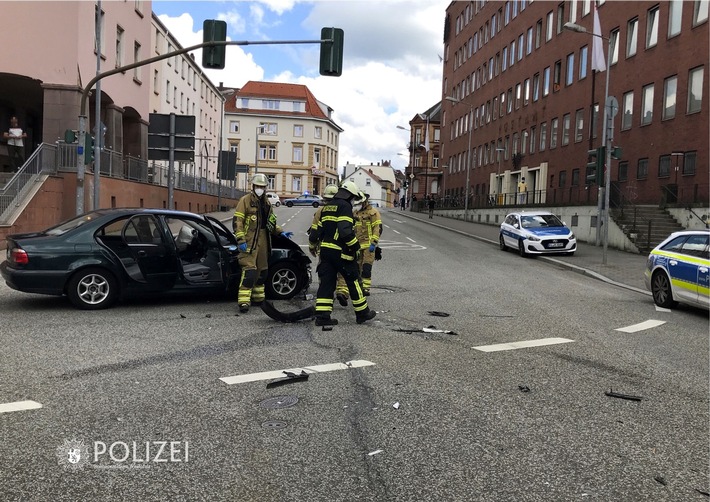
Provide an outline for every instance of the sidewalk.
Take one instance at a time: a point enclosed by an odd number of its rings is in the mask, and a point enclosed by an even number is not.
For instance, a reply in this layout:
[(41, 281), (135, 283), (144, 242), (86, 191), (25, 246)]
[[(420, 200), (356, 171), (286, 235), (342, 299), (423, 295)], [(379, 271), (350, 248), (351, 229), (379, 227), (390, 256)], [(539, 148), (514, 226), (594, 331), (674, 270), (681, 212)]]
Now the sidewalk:
[[(650, 295), (645, 286), (643, 275), (647, 256), (607, 248), (607, 264), (603, 265), (603, 247), (591, 245), (583, 242), (578, 242), (577, 250), (573, 256), (538, 256), (534, 259), (544, 260), (572, 270), (624, 288), (645, 294)], [(403, 212), (399, 209), (380, 209), (388, 212), (393, 216), (410, 218), (453, 231), (463, 235), (489, 243), (498, 247), (499, 243), (499, 226), (476, 223), (433, 215), (433, 219), (428, 219), (428, 213), (418, 213), (407, 210)]]

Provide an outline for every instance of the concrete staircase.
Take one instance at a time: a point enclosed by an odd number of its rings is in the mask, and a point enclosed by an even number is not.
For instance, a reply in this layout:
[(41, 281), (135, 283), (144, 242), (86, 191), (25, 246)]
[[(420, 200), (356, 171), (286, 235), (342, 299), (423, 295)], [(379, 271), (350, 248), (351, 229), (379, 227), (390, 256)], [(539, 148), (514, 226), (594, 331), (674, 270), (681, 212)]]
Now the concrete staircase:
[(639, 250), (640, 254), (646, 254), (667, 237), (672, 232), (684, 230), (683, 226), (667, 211), (657, 206), (628, 206), (622, 209), (612, 209), (610, 216)]

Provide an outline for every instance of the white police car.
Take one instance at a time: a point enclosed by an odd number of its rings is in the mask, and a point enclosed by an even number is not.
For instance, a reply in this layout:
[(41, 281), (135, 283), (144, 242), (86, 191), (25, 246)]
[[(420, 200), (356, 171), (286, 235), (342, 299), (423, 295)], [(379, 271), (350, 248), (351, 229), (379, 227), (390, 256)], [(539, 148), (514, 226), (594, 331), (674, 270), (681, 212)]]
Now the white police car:
[(652, 293), (654, 301), (660, 307), (669, 308), (680, 302), (704, 308), (710, 309), (710, 230), (687, 230), (673, 233), (649, 253), (644, 276), (645, 285)]
[(576, 239), (574, 234), (555, 214), (545, 211), (527, 211), (523, 212), (515, 212), (508, 214), (500, 227), (499, 239), (500, 249), (505, 251), (507, 247), (517, 249), (521, 256), (525, 256), (529, 254), (560, 254), (573, 255), (576, 250)]

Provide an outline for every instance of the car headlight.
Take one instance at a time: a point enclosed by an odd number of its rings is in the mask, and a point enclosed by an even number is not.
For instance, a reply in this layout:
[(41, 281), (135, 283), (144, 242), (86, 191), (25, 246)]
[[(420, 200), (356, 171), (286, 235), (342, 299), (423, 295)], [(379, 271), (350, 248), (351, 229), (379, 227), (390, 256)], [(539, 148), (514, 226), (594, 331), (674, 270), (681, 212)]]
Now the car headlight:
[(537, 242), (539, 242), (541, 239), (534, 235), (528, 234), (525, 238), (530, 241)]
[(569, 240), (576, 240), (576, 238), (574, 234), (575, 233), (571, 233), (569, 237)]

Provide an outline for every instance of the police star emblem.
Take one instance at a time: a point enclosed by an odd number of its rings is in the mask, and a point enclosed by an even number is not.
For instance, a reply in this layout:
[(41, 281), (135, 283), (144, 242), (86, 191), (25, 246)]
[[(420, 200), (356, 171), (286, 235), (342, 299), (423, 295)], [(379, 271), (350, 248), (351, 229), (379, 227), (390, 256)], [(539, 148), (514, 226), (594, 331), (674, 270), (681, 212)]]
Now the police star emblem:
[(83, 469), (90, 459), (88, 446), (86, 446), (82, 440), (71, 439), (73, 440), (64, 440), (63, 444), (57, 447), (56, 452), (58, 460), (58, 464), (62, 466), (66, 470), (70, 470), (75, 471)]

